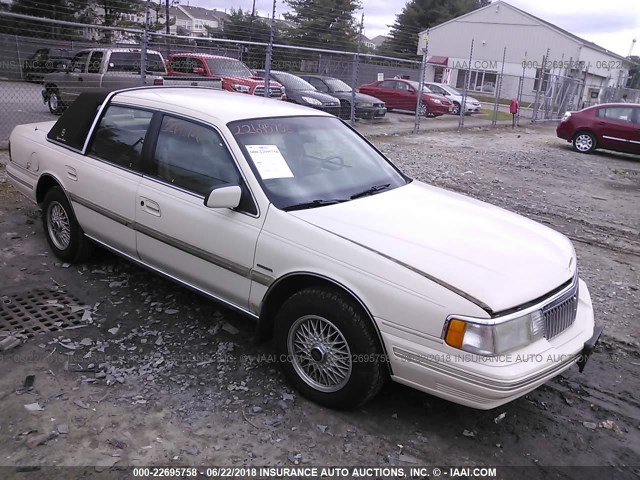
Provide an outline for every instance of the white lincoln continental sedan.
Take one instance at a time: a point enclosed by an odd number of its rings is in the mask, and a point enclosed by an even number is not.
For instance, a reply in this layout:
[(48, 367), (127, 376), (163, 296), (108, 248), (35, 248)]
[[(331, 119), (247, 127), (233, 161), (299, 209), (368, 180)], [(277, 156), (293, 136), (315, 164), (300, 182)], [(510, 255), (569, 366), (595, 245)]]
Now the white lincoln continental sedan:
[(309, 399), (334, 408), (356, 407), (373, 398), (388, 378), (451, 401), (479, 409), (490, 409), (522, 396), (577, 363), (581, 371), (599, 339), (587, 286), (579, 279), (575, 251), (567, 238), (549, 228), (499, 208), (410, 179), (348, 125), (327, 113), (278, 101), (201, 88), (149, 87), (106, 93), (83, 93), (58, 121), (17, 126), (11, 134), (8, 175), (13, 185), (42, 208), (44, 229), (50, 248), (63, 262), (82, 262), (96, 243), (256, 319), (259, 334), (273, 337), (276, 357), (290, 383)]

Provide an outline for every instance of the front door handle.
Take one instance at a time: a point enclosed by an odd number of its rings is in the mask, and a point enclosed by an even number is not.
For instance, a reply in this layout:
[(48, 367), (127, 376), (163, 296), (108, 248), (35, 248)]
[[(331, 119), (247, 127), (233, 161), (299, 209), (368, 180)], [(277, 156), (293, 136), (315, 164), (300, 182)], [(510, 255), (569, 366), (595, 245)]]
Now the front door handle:
[(78, 77), (78, 81), (82, 82), (83, 81), (83, 77)]

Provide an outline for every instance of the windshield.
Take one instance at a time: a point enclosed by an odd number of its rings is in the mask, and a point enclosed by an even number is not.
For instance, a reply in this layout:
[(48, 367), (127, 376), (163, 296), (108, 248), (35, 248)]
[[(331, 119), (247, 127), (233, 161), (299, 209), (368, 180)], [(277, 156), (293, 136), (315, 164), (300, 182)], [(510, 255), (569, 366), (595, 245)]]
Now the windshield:
[[(419, 82), (413, 81), (408, 81), (415, 90), (419, 90)], [(425, 85), (423, 85), (423, 92), (430, 93), (434, 93)]]
[(441, 88), (446, 91), (453, 95), (460, 96), (463, 94), (454, 88), (449, 86), (441, 85)]
[(406, 184), (407, 180), (396, 168), (361, 137), (335, 117), (284, 117), (229, 122), (228, 126), (244, 153), (271, 202), (280, 209), (287, 209), (311, 202), (316, 202), (306, 208), (320, 206), (324, 203), (347, 201), (373, 188), (368, 194), (374, 194), (379, 190), (389, 190)]
[(329, 89), (333, 92), (344, 92), (348, 93), (352, 91), (351, 87), (343, 81), (338, 79), (325, 79), (325, 83), (329, 86)]
[[(277, 80), (281, 84), (288, 90), (309, 90), (316, 91), (317, 89), (312, 85), (303, 79), (291, 74), (283, 72), (275, 72), (271, 71), (272, 79)], [(260, 70), (259, 75), (263, 78), (265, 73), (264, 70)]]
[(250, 78), (254, 76), (251, 71), (246, 65), (240, 61), (232, 59), (220, 58), (208, 58), (207, 62), (211, 71), (215, 75), (221, 75)]

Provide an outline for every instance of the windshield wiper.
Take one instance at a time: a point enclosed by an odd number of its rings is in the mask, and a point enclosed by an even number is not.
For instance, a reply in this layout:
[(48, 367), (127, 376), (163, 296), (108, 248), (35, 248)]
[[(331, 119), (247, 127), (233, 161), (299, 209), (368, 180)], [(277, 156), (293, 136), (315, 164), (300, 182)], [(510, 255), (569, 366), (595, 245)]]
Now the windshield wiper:
[(307, 202), (305, 202), (288, 206), (283, 208), (284, 211), (288, 211), (308, 209), (323, 206), (331, 205), (343, 202), (347, 200), (332, 199), (326, 200), (321, 199), (318, 199)]
[(376, 193), (382, 190), (386, 189), (390, 187), (390, 184), (383, 184), (379, 185), (375, 185), (361, 192), (355, 194), (350, 197), (351, 199), (355, 199), (366, 196), (375, 194)]

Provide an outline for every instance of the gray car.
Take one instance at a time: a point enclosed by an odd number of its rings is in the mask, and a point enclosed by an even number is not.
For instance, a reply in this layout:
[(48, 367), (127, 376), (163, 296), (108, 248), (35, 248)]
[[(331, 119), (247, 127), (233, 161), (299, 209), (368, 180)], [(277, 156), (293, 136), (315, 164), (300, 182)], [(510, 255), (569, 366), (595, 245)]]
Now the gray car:
[(141, 76), (141, 53), (140, 49), (120, 48), (96, 48), (79, 51), (73, 58), (69, 66), (62, 71), (45, 75), (43, 81), (44, 88), (42, 92), (43, 100), (53, 114), (61, 114), (82, 92), (93, 91), (111, 91), (144, 85), (161, 85), (166, 71), (163, 58), (159, 52), (151, 50), (147, 51), (147, 60), (146, 77), (143, 83)]

